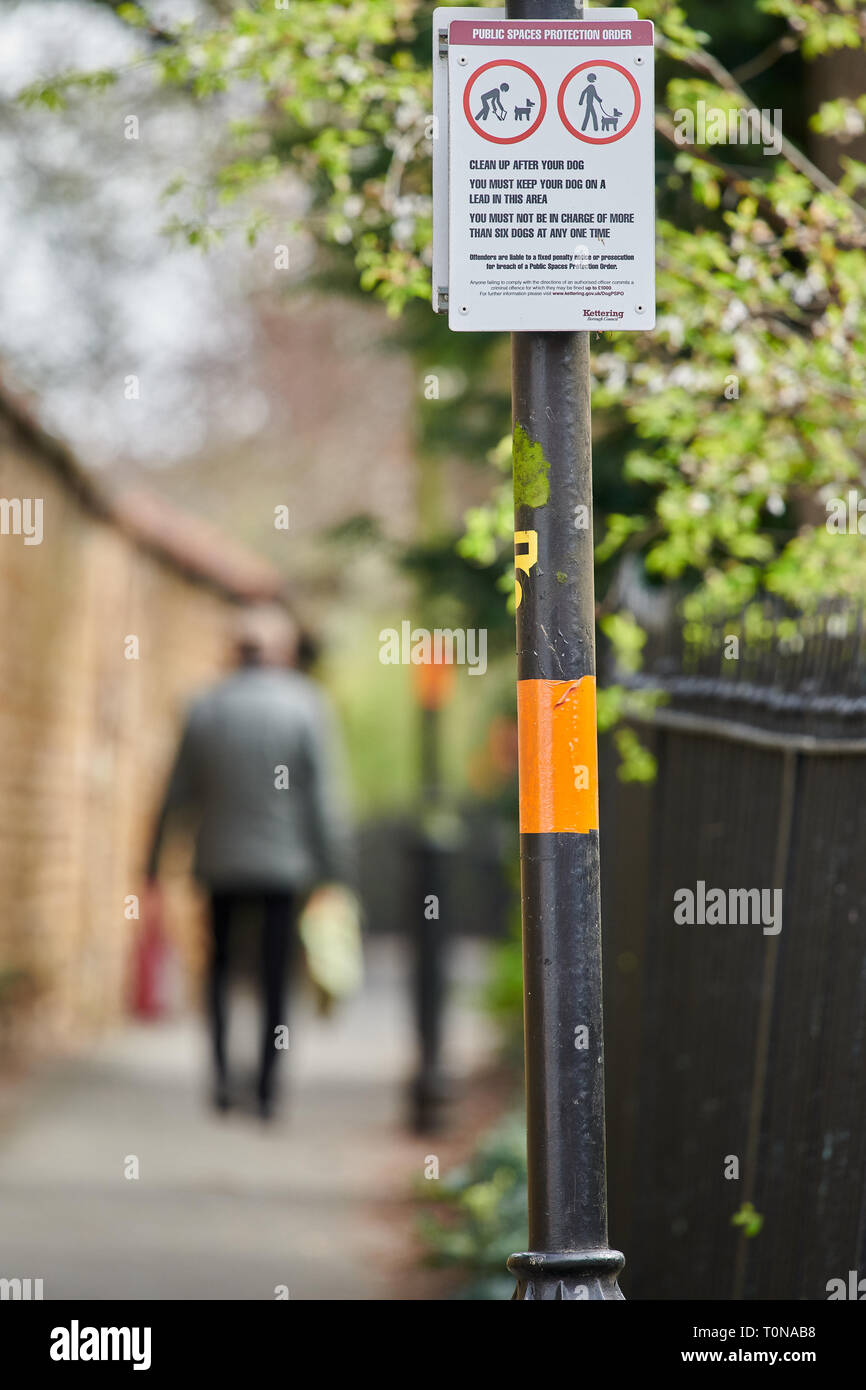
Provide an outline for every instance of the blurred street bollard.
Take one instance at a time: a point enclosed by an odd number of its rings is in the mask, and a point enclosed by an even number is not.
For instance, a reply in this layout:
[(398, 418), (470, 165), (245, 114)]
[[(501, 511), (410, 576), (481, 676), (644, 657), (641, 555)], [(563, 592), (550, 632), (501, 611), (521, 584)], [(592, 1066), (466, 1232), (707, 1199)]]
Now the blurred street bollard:
[(409, 907), (414, 958), (412, 992), (418, 1051), (417, 1070), (410, 1088), (410, 1125), (417, 1133), (431, 1132), (442, 1127), (452, 1090), (441, 1064), (443, 1018), (447, 988), (447, 925), (449, 920), (447, 885), (449, 849), (441, 829), (442, 793), (440, 746), (440, 711), (452, 691), (454, 672), (452, 664), (430, 662), (415, 668), (415, 689), (421, 717), (421, 800), (418, 829), (413, 848), (410, 874), (411, 896)]

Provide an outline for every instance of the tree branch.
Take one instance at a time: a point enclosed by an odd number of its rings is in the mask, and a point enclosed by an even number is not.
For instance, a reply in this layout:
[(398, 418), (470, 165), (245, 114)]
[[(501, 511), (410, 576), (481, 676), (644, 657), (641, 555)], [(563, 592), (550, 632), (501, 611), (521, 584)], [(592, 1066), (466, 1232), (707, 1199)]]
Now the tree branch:
[(779, 38), (769, 45), (759, 54), (749, 61), (734, 69), (732, 75), (737, 82), (743, 83), (758, 75), (772, 66), (782, 57), (788, 53), (797, 50), (799, 46), (798, 39), (791, 35), (787, 35)]
[[(816, 166), (769, 121), (765, 122), (762, 114), (762, 125), (779, 138), (781, 153), (793, 167), (812, 183), (818, 190), (842, 201), (862, 225), (866, 226), (866, 210), (842, 192), (834, 182)], [(664, 36), (657, 36), (657, 44), (661, 49), (694, 70), (710, 78), (722, 89), (734, 96), (742, 108), (755, 109), (744, 91), (722, 63), (709, 53), (675, 49)]]

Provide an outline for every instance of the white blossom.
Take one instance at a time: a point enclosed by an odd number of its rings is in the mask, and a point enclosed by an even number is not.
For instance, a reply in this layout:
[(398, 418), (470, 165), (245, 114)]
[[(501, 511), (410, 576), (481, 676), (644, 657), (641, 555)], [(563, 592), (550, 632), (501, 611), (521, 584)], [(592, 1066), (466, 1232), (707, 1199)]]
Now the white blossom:
[(723, 332), (733, 332), (745, 320), (749, 317), (749, 311), (740, 299), (734, 298), (729, 303), (720, 321), (720, 326)]

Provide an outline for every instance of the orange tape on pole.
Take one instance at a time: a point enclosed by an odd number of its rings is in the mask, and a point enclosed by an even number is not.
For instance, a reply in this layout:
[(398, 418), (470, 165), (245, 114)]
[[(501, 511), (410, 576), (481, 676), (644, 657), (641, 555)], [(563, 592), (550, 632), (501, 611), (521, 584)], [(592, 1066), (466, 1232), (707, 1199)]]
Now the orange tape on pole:
[(520, 829), (522, 833), (568, 832), (584, 833), (599, 828), (595, 676), (588, 675), (577, 680), (522, 679), (517, 682), (520, 798)]

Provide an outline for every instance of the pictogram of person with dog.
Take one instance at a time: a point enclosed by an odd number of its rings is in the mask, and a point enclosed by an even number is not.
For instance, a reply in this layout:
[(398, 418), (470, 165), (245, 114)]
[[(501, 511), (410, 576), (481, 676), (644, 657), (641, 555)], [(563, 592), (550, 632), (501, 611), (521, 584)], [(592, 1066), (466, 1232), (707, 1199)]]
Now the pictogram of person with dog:
[(596, 107), (601, 117), (601, 127), (602, 133), (611, 130), (616, 131), (622, 112), (614, 106), (613, 111), (609, 114), (605, 109), (595, 85), (597, 81), (597, 75), (591, 71), (587, 76), (587, 84), (579, 98), (579, 105), (586, 107), (581, 130), (586, 131), (591, 120), (593, 130), (597, 132), (599, 128), (599, 124)]
[[(490, 115), (495, 115), (500, 122), (507, 118), (507, 110), (502, 100), (502, 94), (510, 91), (508, 82), (503, 82), (480, 96), (481, 108), (475, 117), (476, 121), (487, 121)], [(530, 122), (532, 110), (536, 103), (533, 99), (527, 98), (523, 104), (515, 105), (513, 109), (515, 122), (519, 124), (523, 121)]]

